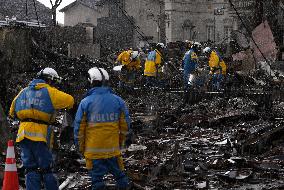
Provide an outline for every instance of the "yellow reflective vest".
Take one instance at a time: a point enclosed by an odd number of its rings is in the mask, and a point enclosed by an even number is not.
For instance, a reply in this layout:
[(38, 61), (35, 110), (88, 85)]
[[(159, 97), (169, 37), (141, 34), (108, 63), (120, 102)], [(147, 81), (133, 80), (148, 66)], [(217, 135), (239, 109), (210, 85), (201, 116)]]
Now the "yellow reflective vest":
[(157, 66), (159, 66), (161, 64), (162, 60), (162, 56), (161, 51), (160, 53), (157, 49), (155, 50), (154, 50), (150, 52), (149, 53), (147, 59), (145, 63), (144, 75), (147, 76), (156, 77), (157, 75)]
[(141, 66), (141, 62), (139, 58), (135, 59), (136, 60), (131, 60), (131, 56), (132, 50), (127, 50), (129, 51), (124, 51), (118, 56), (117, 61), (117, 62), (121, 62), (122, 64), (126, 66), (127, 70), (139, 70)]
[(74, 98), (70, 95), (63, 92), (45, 83), (45, 81), (40, 79), (34, 79), (31, 83), (16, 96), (11, 105), (9, 113), (10, 117), (14, 118), (18, 118), (20, 120), (20, 124), (17, 136), (16, 142), (20, 142), (25, 138), (29, 139), (33, 141), (41, 141), (45, 142), (49, 141), (51, 137), (48, 135), (50, 132), (50, 128), (47, 126), (55, 121), (55, 114), (56, 110), (67, 108), (68, 109), (73, 107), (74, 102)]
[(210, 74), (216, 73), (216, 74), (220, 73), (220, 69), (222, 73), (224, 76), (226, 73), (227, 68), (226, 64), (223, 60), (218, 54), (215, 50), (213, 50), (210, 55), (209, 60)]

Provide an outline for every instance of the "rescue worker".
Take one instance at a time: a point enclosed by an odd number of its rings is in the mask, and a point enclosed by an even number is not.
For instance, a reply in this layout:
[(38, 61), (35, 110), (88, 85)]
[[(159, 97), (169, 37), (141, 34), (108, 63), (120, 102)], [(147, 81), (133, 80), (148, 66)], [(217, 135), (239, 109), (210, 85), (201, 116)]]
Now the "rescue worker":
[(184, 54), (190, 49), (194, 42), (189, 40), (185, 40), (183, 48), (181, 50), (182, 53)]
[(73, 97), (53, 87), (60, 78), (57, 72), (51, 68), (45, 68), (38, 73), (36, 79), (32, 80), (31, 83), (18, 94), (13, 101), (10, 108), (9, 116), (15, 119), (19, 119), (20, 123), (16, 140), (20, 147), (21, 151), (21, 158), (26, 171), (26, 190), (37, 190), (41, 189), (41, 180), (43, 180), (46, 190), (55, 190), (59, 188), (55, 177), (52, 173), (52, 168), (53, 160), (51, 152), (49, 151), (47, 142), (52, 141), (51, 128), (48, 126), (55, 121), (55, 116), (56, 110), (68, 108), (69, 109), (73, 107), (74, 101)]
[(74, 123), (74, 136), (75, 144), (81, 153), (85, 156), (86, 162), (86, 166), (92, 179), (93, 190), (102, 189), (105, 187), (103, 176), (110, 172), (114, 176), (117, 183), (117, 187), (120, 189), (126, 189), (129, 183), (128, 178), (125, 173), (120, 149), (125, 146), (125, 142), (130, 126), (130, 121), (128, 109), (123, 100), (118, 96), (114, 95), (111, 89), (107, 87), (107, 83), (109, 80), (109, 75), (105, 69), (95, 67), (88, 70), (89, 77), (89, 81), (92, 87), (87, 93), (86, 97), (81, 102), (77, 111)]
[(137, 51), (130, 50), (126, 51), (123, 51), (118, 57), (116, 61), (116, 63), (120, 62), (123, 66), (121, 72), (120, 78), (120, 82), (119, 86), (122, 87), (128, 87), (127, 83), (128, 85), (132, 84), (135, 80), (137, 72), (140, 70), (141, 66), (141, 62), (139, 56), (139, 52)]
[(209, 62), (210, 72), (209, 72), (212, 83), (213, 90), (220, 90), (222, 79), (223, 81), (223, 78), (226, 74), (227, 67), (226, 64), (222, 58), (217, 50), (214, 50), (209, 47), (206, 47), (203, 51), (208, 58), (209, 58)]
[(156, 77), (157, 77), (158, 70), (160, 70), (162, 66), (162, 51), (165, 47), (166, 46), (162, 43), (158, 43), (156, 46), (156, 49), (155, 49), (148, 53), (147, 59), (146, 59), (144, 71), (144, 75), (146, 78), (146, 86), (148, 86), (152, 87), (157, 85), (157, 81)]
[(182, 61), (183, 65), (184, 73), (184, 89), (189, 89), (187, 88), (191, 85), (194, 85), (191, 83), (193, 82), (188, 80), (191, 78), (195, 70), (197, 69), (198, 65), (198, 58), (197, 53), (200, 51), (201, 45), (199, 42), (194, 42), (191, 47), (185, 54)]

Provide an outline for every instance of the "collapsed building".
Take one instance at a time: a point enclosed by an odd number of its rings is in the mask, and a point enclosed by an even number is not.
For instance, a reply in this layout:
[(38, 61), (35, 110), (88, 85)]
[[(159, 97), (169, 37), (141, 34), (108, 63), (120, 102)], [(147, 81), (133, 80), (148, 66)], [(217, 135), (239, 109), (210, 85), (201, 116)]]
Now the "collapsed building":
[[(133, 189), (283, 189), (284, 172), (283, 151), (284, 94), (283, 77), (278, 72), (281, 68), (268, 67), (267, 63), (262, 63), (264, 69), (258, 69), (250, 75), (228, 73), (226, 87), (223, 92), (215, 92), (193, 89), (193, 93), (184, 95), (180, 79), (181, 73), (174, 66), (171, 70), (172, 83), (162, 89), (152, 89), (144, 88), (139, 82), (134, 90), (125, 92), (117, 88), (118, 78), (112, 73), (112, 88), (124, 98), (129, 106), (132, 120), (132, 127), (135, 137), (132, 145), (123, 151), (127, 172), (133, 183)], [(86, 90), (86, 73), (89, 68), (95, 66), (103, 67), (112, 70), (112, 63), (92, 59), (77, 55), (71, 58), (61, 51), (60, 46), (65, 46), (64, 41), (72, 43), (71, 37), (74, 33), (74, 27), (68, 36), (68, 28), (63, 32), (46, 28), (31, 28), (23, 26), (15, 26), (0, 29), (1, 40), (0, 45), (2, 54), (0, 62), (1, 72), (1, 99), (5, 112), (1, 111), (1, 126), (9, 126), (8, 129), (14, 136), (17, 129), (17, 123), (4, 121), (12, 98), (34, 77), (37, 71), (47, 66), (55, 68), (65, 79), (60, 88), (75, 96), (78, 103)], [(84, 160), (75, 150), (72, 139), (72, 112), (70, 117), (61, 112), (55, 125), (57, 135), (56, 162), (56, 169), (62, 189), (90, 189), (91, 182), (84, 164)], [(86, 28), (78, 26), (76, 39), (82, 44), (89, 40)], [(24, 168), (19, 167), (20, 183), (24, 188)], [(107, 184), (109, 189), (114, 189), (114, 182), (111, 177), (107, 175)], [(5, 153), (0, 155), (0, 172), (4, 167)]]
[[(124, 98), (129, 106), (132, 120), (132, 127), (135, 137), (132, 145), (123, 151), (128, 175), (133, 182), (133, 189), (203, 189), (215, 188), (224, 189), (245, 189), (249, 188), (264, 189), (283, 189), (283, 119), (284, 98), (283, 77), (276, 81), (260, 71), (256, 78), (245, 78), (229, 80), (224, 92), (196, 91), (184, 102), (184, 97), (189, 95), (183, 93), (178, 82), (163, 89), (149, 89), (138, 86), (136, 90), (125, 93), (116, 87), (117, 80), (114, 76), (112, 86), (116, 92)], [(112, 66), (108, 63), (89, 59), (85, 57), (77, 58), (70, 58), (62, 54), (49, 50), (41, 41), (45, 32), (32, 29), (28, 28), (15, 28), (2, 28), (0, 34), (5, 37), (1, 44), (9, 44), (3, 48), (3, 60), (1, 65), (5, 66), (6, 96), (9, 102), (21, 88), (25, 87), (39, 69), (48, 66), (55, 68), (66, 79), (61, 87), (69, 93), (74, 95), (78, 103), (86, 89), (85, 74), (88, 68), (95, 66), (105, 67), (111, 70)], [(72, 142), (72, 114), (65, 121), (62, 112), (55, 127), (57, 133), (56, 164), (56, 169), (61, 187), (67, 189), (88, 189), (92, 186), (82, 158), (75, 150)], [(106, 177), (108, 188), (113, 189), (115, 184), (110, 175)], [(17, 123), (9, 123), (9, 129), (13, 135), (16, 131)], [(21, 186), (24, 186), (23, 169), (19, 166), (19, 171)], [(1, 168), (4, 167), (5, 154), (1, 154)], [(179, 75), (178, 71), (174, 70), (175, 75)], [(9, 103), (4, 104), (8, 107)], [(23, 43), (15, 43), (19, 41)]]

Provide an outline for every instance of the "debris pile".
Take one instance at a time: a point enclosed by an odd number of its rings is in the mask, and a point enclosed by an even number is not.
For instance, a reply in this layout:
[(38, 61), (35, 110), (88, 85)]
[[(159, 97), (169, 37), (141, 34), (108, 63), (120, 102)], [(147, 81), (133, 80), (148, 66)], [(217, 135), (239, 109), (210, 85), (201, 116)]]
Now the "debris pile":
[[(131, 158), (127, 163), (130, 175), (140, 186), (156, 189), (169, 189), (178, 188), (183, 189), (206, 188), (222, 188), (226, 189), (231, 188), (253, 188), (256, 183), (258, 188), (270, 188), (271, 183), (274, 189), (283, 187), (283, 161), (280, 160), (283, 155), (283, 119), (277, 118), (277, 113), (260, 113), (256, 111), (257, 103), (249, 99), (240, 97), (231, 99), (217, 98), (210, 101), (205, 100), (195, 105), (186, 107), (185, 109), (174, 109), (165, 111), (157, 112), (156, 117), (152, 122), (152, 127), (138, 118), (134, 123), (141, 123), (133, 129), (138, 130), (136, 143), (147, 147), (147, 149), (134, 151), (127, 153), (127, 158)], [(276, 152), (277, 156), (268, 156)]]
[[(173, 92), (166, 92), (152, 90), (148, 93), (136, 92), (127, 96), (126, 101), (129, 106), (132, 119), (132, 128), (135, 135), (135, 139), (132, 145), (123, 151), (127, 172), (133, 183), (133, 189), (256, 189), (280, 189), (284, 187), (283, 137), (284, 133), (283, 126), (284, 121), (283, 112), (278, 112), (284, 108), (275, 103), (271, 112), (258, 112), (258, 104), (254, 101), (245, 97), (225, 98), (217, 97), (210, 100), (205, 99), (196, 104), (182, 107), (180, 101), (181, 95)], [(81, 156), (69, 145), (62, 145), (57, 155), (57, 169), (62, 189), (90, 189), (91, 182)], [(115, 183), (111, 176), (106, 176), (108, 189), (115, 189)], [(152, 101), (148, 102), (149, 94), (153, 97)]]
[[(129, 92), (120, 94), (126, 101), (129, 107), (132, 120), (132, 129), (135, 135), (133, 144), (123, 151), (127, 172), (133, 183), (133, 189), (270, 189), (280, 189), (284, 187), (284, 153), (283, 149), (284, 121), (284, 103), (278, 100), (267, 106), (262, 105), (266, 100), (266, 94), (260, 94), (261, 101), (257, 99), (258, 95), (251, 90), (251, 94), (236, 92), (202, 95), (199, 101), (192, 104), (184, 104), (183, 99), (184, 95), (180, 88), (170, 89), (151, 89), (139, 88)], [(103, 67), (112, 67), (104, 62), (92, 61), (82, 57), (78, 59), (71, 59), (59, 54), (41, 51), (36, 52), (30, 67), (34, 69), (30, 72), (18, 73), (14, 75), (9, 85), (15, 87), (9, 89), (9, 97), (13, 97), (19, 92), (20, 88), (25, 87), (34, 76), (35, 71), (47, 66), (55, 68), (65, 80), (60, 88), (75, 96), (78, 103), (86, 89), (86, 78), (85, 74), (89, 68), (94, 66)], [(63, 123), (59, 121), (57, 125), (59, 146), (53, 151), (56, 158), (56, 169), (61, 189), (90, 189), (91, 182), (84, 164), (83, 156), (78, 154), (73, 146), (72, 130), (70, 126), (60, 130)], [(110, 190), (116, 186), (111, 176), (106, 176), (107, 184)], [(24, 171), (19, 169), (21, 184), (24, 187)], [(0, 155), (0, 163), (3, 168), (5, 155)], [(120, 93), (118, 89), (113, 89)], [(117, 83), (114, 79), (113, 84)]]

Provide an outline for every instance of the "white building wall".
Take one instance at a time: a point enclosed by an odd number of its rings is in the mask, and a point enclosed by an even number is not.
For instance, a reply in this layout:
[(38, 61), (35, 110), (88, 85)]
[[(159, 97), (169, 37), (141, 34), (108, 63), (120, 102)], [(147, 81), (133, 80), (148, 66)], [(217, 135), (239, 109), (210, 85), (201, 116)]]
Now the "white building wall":
[(137, 32), (135, 32), (135, 36), (134, 41), (136, 46), (142, 45), (149, 42), (151, 43), (154, 42), (154, 43), (159, 42), (160, 38), (159, 36), (160, 34), (159, 28), (160, 28), (158, 24), (160, 22), (159, 17), (162, 12), (163, 14), (163, 9), (165, 8), (161, 5), (159, 0), (125, 0), (125, 9), (128, 14), (128, 15), (133, 17), (135, 22), (135, 25), (139, 27), (135, 30), (138, 30), (143, 35), (148, 37), (152, 37), (153, 38), (146, 41), (141, 40), (142, 36)]
[(100, 7), (96, 10), (90, 8), (80, 4), (78, 5), (76, 5), (70, 8), (64, 12), (64, 25), (67, 26), (73, 26), (79, 23), (90, 23), (96, 26), (97, 26), (97, 19), (99, 18), (108, 16), (108, 9), (104, 6), (105, 7)]
[[(165, 12), (168, 16), (169, 20), (166, 23), (166, 33), (168, 42), (179, 41), (191, 40), (196, 41), (207, 41), (209, 38), (213, 41), (219, 42), (223, 41), (230, 32), (233, 26), (233, 20), (229, 14), (228, 2), (225, 0), (165, 0)], [(214, 14), (214, 9), (218, 9), (222, 10), (223, 14), (218, 15)], [(192, 27), (185, 27), (185, 22), (191, 22)], [(211, 32), (211, 35), (208, 34)]]
[[(165, 23), (166, 37), (167, 42), (191, 40), (196, 41), (206, 41), (210, 38), (212, 41), (221, 42), (230, 34), (234, 24), (233, 20), (229, 14), (229, 3), (225, 0), (124, 0), (124, 7), (127, 14), (134, 18), (134, 22), (137, 27), (136, 29), (144, 36), (148, 37), (147, 41), (143, 41), (141, 35), (137, 32), (135, 32), (134, 45), (138, 46), (148, 42), (153, 43), (159, 42), (161, 40), (160, 33), (161, 33), (159, 25), (161, 21), (160, 16), (165, 13), (166, 17)], [(87, 7), (82, 5), (77, 5), (65, 12), (65, 26), (73, 26), (79, 23), (84, 23), (88, 22), (97, 25), (97, 18), (106, 17), (109, 15), (107, 6), (100, 7), (96, 10)], [(220, 9), (225, 13), (221, 15), (213, 14), (216, 8)]]

